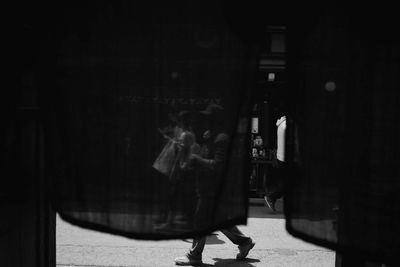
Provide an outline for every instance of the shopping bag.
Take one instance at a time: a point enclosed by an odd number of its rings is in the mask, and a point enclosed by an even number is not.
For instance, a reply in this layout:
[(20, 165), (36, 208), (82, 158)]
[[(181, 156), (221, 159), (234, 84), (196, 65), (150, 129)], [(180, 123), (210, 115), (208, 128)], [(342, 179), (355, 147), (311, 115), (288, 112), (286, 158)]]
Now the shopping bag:
[(152, 167), (161, 173), (169, 177), (171, 173), (171, 171), (175, 162), (177, 154), (176, 150), (175, 145), (176, 142), (172, 139), (170, 139), (166, 144), (153, 164)]

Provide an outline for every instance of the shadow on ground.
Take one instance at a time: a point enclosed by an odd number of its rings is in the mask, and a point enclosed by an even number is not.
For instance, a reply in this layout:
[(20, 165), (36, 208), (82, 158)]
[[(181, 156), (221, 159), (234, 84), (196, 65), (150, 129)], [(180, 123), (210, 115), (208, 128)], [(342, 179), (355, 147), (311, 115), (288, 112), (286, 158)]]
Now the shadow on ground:
[(213, 258), (213, 259), (215, 262), (216, 263), (212, 266), (221, 267), (227, 266), (232, 267), (254, 267), (256, 266), (250, 263), (256, 263), (260, 262), (260, 260), (251, 258), (247, 258), (244, 260), (229, 259)]

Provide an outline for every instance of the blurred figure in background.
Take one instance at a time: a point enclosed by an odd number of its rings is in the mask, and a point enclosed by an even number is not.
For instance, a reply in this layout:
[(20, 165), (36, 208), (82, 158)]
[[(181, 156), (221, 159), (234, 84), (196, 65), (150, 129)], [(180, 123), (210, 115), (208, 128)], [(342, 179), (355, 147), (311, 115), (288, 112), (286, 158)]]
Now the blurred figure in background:
[(266, 193), (264, 197), (265, 203), (271, 210), (276, 211), (275, 203), (279, 199), (283, 197), (284, 193), (284, 179), (283, 175), (285, 167), (285, 153), (286, 135), (286, 131), (287, 125), (285, 112), (281, 106), (278, 110), (278, 119), (276, 122), (277, 131), (276, 129), (276, 152), (273, 158), (272, 165), (272, 169), (270, 177), (270, 180), (267, 184)]

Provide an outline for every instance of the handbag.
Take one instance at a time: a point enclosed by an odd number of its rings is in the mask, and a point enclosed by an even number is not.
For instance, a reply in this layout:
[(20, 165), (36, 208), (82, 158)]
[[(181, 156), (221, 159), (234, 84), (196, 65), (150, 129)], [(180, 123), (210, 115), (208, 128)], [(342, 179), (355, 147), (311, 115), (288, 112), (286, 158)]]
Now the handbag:
[(152, 166), (155, 169), (161, 173), (169, 177), (173, 168), (177, 155), (175, 144), (177, 142), (171, 139), (166, 143), (166, 144), (154, 162)]

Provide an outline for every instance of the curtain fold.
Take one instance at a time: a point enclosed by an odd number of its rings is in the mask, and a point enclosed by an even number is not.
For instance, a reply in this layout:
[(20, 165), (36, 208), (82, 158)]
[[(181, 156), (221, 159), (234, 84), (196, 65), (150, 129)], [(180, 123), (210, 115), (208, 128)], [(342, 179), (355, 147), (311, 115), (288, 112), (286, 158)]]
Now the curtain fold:
[(253, 79), (257, 70), (257, 55), (259, 43), (256, 39), (250, 40), (234, 27), (220, 2), (213, 2), (147, 5), (130, 2), (110, 4), (99, 3), (85, 6), (66, 6), (60, 9), (50, 38), (54, 45), (52, 49), (54, 65), (50, 75), (54, 85), (46, 94), (48, 113), (48, 156), (54, 181), (54, 200), (57, 211), (63, 219), (85, 227), (136, 238), (163, 239), (204, 234), (220, 227), (246, 223), (247, 213), (248, 115), (254, 84)]
[[(400, 214), (398, 153), (399, 149), (399, 118), (398, 114), (399, 92), (399, 40), (392, 30), (393, 13), (387, 8), (368, 8), (361, 14), (343, 7), (333, 6), (327, 9), (319, 11), (315, 21), (309, 24), (301, 23), (289, 28), (289, 71), (290, 81), (294, 89), (292, 97), (287, 99), (292, 112), (292, 122), (290, 126), (292, 137), (289, 148), (291, 162), (286, 179), (287, 185), (287, 195), (285, 201), (285, 211), (288, 231), (294, 235), (308, 241), (359, 257), (389, 263), (396, 262), (396, 257), (400, 251), (398, 219)], [(386, 17), (380, 21), (371, 19), (373, 14), (381, 14)]]

